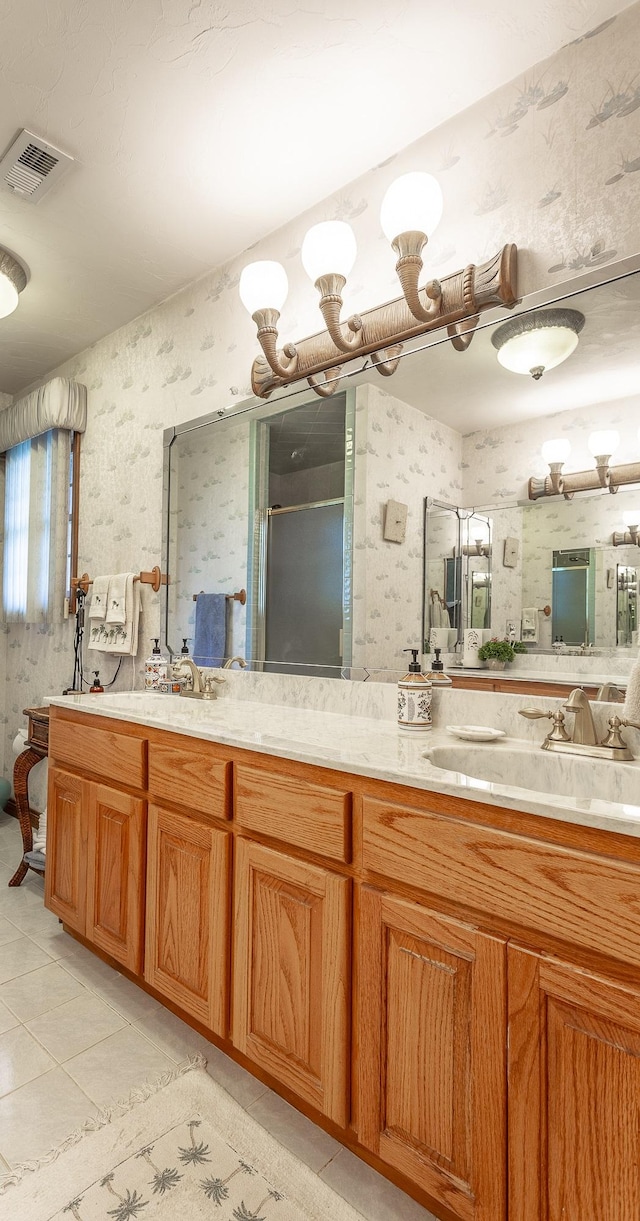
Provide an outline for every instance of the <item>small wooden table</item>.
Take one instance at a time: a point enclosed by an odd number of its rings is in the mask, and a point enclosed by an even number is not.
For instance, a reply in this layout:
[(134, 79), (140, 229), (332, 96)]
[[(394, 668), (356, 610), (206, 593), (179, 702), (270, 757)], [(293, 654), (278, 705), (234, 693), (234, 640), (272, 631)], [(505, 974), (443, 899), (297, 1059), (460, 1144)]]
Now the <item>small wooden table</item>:
[(19, 886), (30, 868), (42, 876), (45, 872), (25, 859), (25, 854), (33, 851), (33, 833), (28, 791), (28, 777), (32, 767), (48, 755), (49, 715), (49, 707), (27, 708), (22, 711), (28, 718), (28, 736), (25, 748), (15, 761), (13, 776), (14, 790), (23, 844), (23, 857), (16, 871), (8, 883), (9, 886)]

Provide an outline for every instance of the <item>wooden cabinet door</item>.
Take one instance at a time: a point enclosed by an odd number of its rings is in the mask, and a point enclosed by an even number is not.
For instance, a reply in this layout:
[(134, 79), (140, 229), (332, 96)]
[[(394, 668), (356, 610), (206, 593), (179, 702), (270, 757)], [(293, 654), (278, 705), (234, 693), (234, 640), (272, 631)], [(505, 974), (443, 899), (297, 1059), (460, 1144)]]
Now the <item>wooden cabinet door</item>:
[(506, 1211), (506, 943), (417, 905), (363, 886), (358, 896), (356, 1014), (358, 1100), (355, 1125), (361, 1142), (464, 1221), (503, 1221)]
[(640, 1215), (640, 990), (595, 977), (575, 967), (509, 946), (509, 1221), (636, 1221)]
[(349, 923), (350, 881), (327, 870), (238, 837), (236, 841), (234, 975), (232, 1038), (236, 1047), (342, 1127), (348, 1123), (349, 1007)]
[(45, 905), (67, 924), (81, 934), (86, 932), (86, 893), (88, 814), (88, 782), (52, 766), (49, 771), (48, 798), (47, 856), (45, 875)]
[(86, 936), (98, 947), (138, 975), (142, 969), (145, 880), (144, 874), (146, 817), (144, 801), (108, 786), (91, 783), (89, 787), (88, 822), (87, 915)]
[(150, 805), (148, 819), (147, 862), (147, 906), (145, 978), (151, 985), (220, 1036), (226, 1037), (228, 1032), (228, 963), (230, 835), (205, 821)]

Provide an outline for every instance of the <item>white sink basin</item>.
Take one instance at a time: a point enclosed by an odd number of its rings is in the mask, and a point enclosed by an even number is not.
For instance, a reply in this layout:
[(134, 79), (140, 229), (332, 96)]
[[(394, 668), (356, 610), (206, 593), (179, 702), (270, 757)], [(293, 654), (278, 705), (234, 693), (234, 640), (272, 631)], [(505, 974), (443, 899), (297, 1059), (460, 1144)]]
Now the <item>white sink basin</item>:
[(574, 798), (581, 801), (591, 799), (640, 806), (640, 761), (625, 763), (603, 760), (581, 755), (557, 754), (504, 742), (490, 745), (456, 745), (435, 747), (424, 755), (432, 765), (483, 782), (517, 787), (536, 792)]

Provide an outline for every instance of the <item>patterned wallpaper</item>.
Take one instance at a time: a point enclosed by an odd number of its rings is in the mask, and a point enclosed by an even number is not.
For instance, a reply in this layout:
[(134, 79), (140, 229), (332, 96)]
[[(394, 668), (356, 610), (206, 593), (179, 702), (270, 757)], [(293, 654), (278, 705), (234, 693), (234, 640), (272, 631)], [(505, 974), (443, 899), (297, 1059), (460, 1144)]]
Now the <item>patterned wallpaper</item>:
[[(637, 3), (588, 37), (582, 38), (350, 184), (251, 249), (251, 258), (278, 258), (285, 264), (291, 289), (279, 326), (284, 340), (315, 332), (318, 326), (316, 296), (301, 268), (298, 254), (306, 227), (318, 220), (344, 218), (352, 222), (360, 251), (344, 301), (348, 311), (397, 295), (393, 256), (379, 229), (378, 211), (385, 188), (399, 174), (412, 168), (429, 168), (442, 182), (445, 206), (443, 222), (426, 250), (428, 274), (445, 274), (468, 262), (483, 260), (510, 239), (520, 246), (520, 292), (525, 293), (570, 279), (576, 273), (635, 253), (640, 245), (635, 175), (640, 159), (640, 93), (636, 78), (640, 7)], [(89, 387), (89, 417), (82, 458), (79, 569), (91, 572), (137, 570), (160, 561), (161, 536), (162, 429), (248, 396), (250, 364), (257, 350), (254, 327), (236, 297), (239, 274), (248, 257), (241, 256), (194, 283), (158, 307), (51, 372), (78, 379)], [(72, 671), (72, 624), (54, 628), (12, 628), (7, 639), (5, 726), (9, 743), (22, 719), (22, 709), (69, 683)], [(142, 592), (141, 650), (136, 668), (125, 658), (117, 686), (139, 685), (140, 662), (159, 623), (159, 598), (146, 586)], [(490, 448), (485, 451), (480, 496), (471, 478), (468, 499), (487, 502), (495, 498), (496, 487), (519, 484), (529, 472), (530, 454), (520, 449), (519, 478), (490, 476), (495, 459)], [(107, 657), (101, 676), (108, 681), (116, 665)]]
[[(423, 504), (426, 494), (454, 503), (461, 495), (460, 473), (461, 439), (459, 434), (395, 398), (375, 384), (367, 384), (356, 391), (356, 445), (354, 497), (353, 624), (353, 668), (403, 668), (402, 649), (422, 645)], [(384, 506), (389, 498), (408, 505), (406, 540), (400, 543), (383, 540)]]

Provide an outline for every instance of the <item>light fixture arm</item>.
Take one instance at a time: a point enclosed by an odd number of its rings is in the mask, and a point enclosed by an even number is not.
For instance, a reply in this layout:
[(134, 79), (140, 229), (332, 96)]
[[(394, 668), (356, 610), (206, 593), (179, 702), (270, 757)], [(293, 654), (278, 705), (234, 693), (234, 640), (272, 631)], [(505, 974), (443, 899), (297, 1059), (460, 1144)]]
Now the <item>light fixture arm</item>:
[[(436, 328), (464, 323), (468, 317), (496, 306), (511, 307), (517, 302), (516, 268), (517, 253), (515, 245), (507, 244), (492, 258), (472, 269), (465, 268), (442, 278), (438, 312), (426, 322), (419, 322), (410, 311), (403, 296), (361, 312), (362, 340), (357, 349), (357, 355), (391, 354), (394, 346), (419, 337)], [(336, 364), (336, 344), (328, 331), (322, 331), (285, 347), (283, 353), (292, 362), (287, 366), (275, 351), (277, 313), (274, 321), (264, 323), (274, 328), (270, 360), (261, 339), (264, 355), (255, 360), (252, 369), (252, 389), (257, 396), (267, 398), (277, 388), (334, 368)], [(277, 373), (272, 362), (274, 358), (282, 368)], [(373, 362), (382, 373), (380, 363)]]
[(344, 334), (340, 320), (340, 315), (343, 303), (342, 298), (342, 291), (346, 283), (345, 276), (333, 273), (321, 276), (316, 280), (315, 285), (320, 294), (320, 309), (330, 336), (339, 351), (347, 353), (357, 350), (363, 343), (362, 321), (359, 315), (353, 315), (346, 322), (349, 334)]
[(337, 366), (325, 371), (325, 377), (321, 380), (315, 375), (309, 376), (307, 380), (310, 387), (321, 397), (325, 398), (331, 396), (335, 390), (338, 384), (342, 370), (342, 366)]
[(283, 362), (278, 354), (277, 345), (278, 334), (277, 323), (280, 315), (278, 309), (266, 308), (255, 312), (252, 316), (257, 328), (257, 336), (266, 359), (271, 370), (278, 378), (289, 379), (295, 374), (298, 363), (298, 355), (294, 345), (288, 343), (282, 350), (287, 362)]
[(640, 526), (630, 526), (625, 532), (614, 532), (612, 536), (612, 542), (614, 547), (626, 545), (635, 545), (640, 546)]
[[(640, 483), (640, 461), (613, 467), (609, 466), (609, 456), (597, 456), (595, 469), (561, 475), (562, 464), (556, 463), (549, 464), (551, 473), (545, 478), (529, 478), (528, 494), (530, 500), (562, 494), (566, 500), (572, 499), (576, 492), (595, 491), (601, 488), (607, 490), (611, 493), (616, 493), (621, 486)], [(559, 468), (556, 472), (553, 467)]]
[(402, 344), (395, 344), (390, 346), (382, 352), (375, 352), (371, 354), (371, 360), (377, 371), (381, 376), (390, 377), (396, 371), (402, 351)]
[(425, 234), (417, 230), (411, 230), (400, 234), (393, 240), (392, 246), (398, 255), (396, 269), (404, 297), (412, 315), (421, 322), (431, 322), (438, 317), (441, 308), (442, 288), (437, 280), (430, 281), (426, 286), (424, 292), (429, 303), (426, 307), (423, 303), (418, 283), (423, 264), (421, 253), (428, 240)]

